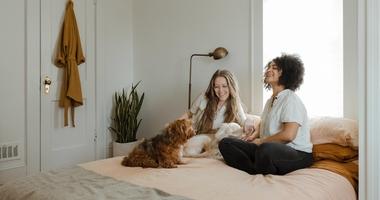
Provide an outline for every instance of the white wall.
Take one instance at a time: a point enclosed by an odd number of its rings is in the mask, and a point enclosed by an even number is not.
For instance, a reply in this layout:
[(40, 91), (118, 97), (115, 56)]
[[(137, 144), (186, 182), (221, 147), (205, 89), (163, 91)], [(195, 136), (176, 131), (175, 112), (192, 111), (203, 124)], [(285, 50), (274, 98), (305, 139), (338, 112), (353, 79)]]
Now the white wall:
[(105, 0), (103, 1), (98, 1), (98, 5), (100, 8), (100, 22), (101, 29), (99, 29), (100, 38), (98, 51), (102, 51), (98, 55), (103, 57), (99, 59), (102, 71), (101, 79), (103, 83), (98, 83), (99, 87), (103, 87), (104, 92), (100, 95), (102, 96), (104, 105), (100, 111), (105, 118), (102, 119), (104, 124), (102, 129), (106, 132), (101, 134), (106, 134), (107, 144), (111, 141), (111, 136), (107, 128), (110, 124), (111, 117), (110, 116), (112, 107), (113, 95), (115, 91), (121, 91), (124, 87), (129, 89), (133, 80), (133, 47), (132, 14), (132, 0)]
[(146, 98), (141, 112), (142, 122), (138, 137), (149, 137), (156, 134), (168, 122), (182, 115), (187, 108), (189, 65), (190, 56), (195, 53), (207, 53), (220, 46), (227, 48), (229, 52), (228, 57), (216, 61), (206, 57), (193, 57), (192, 92), (192, 100), (203, 90), (207, 88), (208, 82), (214, 72), (220, 68), (228, 69), (234, 73), (239, 81), (242, 100), (248, 107), (250, 103), (250, 17), (250, 0), (244, 0), (190, 0), (161, 0), (157, 1), (145, 0), (134, 0), (133, 5), (134, 66), (134, 83), (142, 79), (141, 91), (145, 92)]
[[(0, 111), (0, 148), (4, 144), (16, 142), (19, 144), (19, 158), (15, 160), (4, 160), (0, 161), (0, 183), (11, 178), (13, 176), (21, 176), (26, 174), (25, 157), (26, 119), (26, 81), (25, 77), (27, 69), (26, 66), (26, 43), (25, 39), (26, 33), (25, 24), (26, 16), (24, 11), (26, 5), (24, 1), (19, 1), (7, 0), (0, 8), (0, 26), (2, 27), (0, 41), (0, 92), (1, 96)], [(9, 19), (12, 19), (12, 23), (9, 23)]]
[(343, 60), (344, 72), (343, 81), (344, 89), (343, 93), (344, 97), (344, 103), (343, 107), (344, 113), (344, 117), (353, 119), (358, 120), (358, 77), (357, 73), (359, 65), (358, 62), (358, 32), (357, 34), (358, 26), (358, 21), (357, 17), (358, 15), (357, 0), (345, 0), (343, 3), (343, 45), (344, 51)]

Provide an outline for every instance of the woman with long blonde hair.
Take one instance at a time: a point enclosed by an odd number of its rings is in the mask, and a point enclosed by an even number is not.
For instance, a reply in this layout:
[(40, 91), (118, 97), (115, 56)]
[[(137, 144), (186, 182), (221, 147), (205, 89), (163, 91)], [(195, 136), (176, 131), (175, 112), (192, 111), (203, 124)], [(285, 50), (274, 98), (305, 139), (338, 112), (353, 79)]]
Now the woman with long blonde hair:
[(237, 82), (233, 74), (227, 70), (217, 70), (213, 75), (210, 81), (206, 92), (199, 95), (192, 105), (189, 111), (180, 118), (192, 118), (197, 134), (206, 133), (206, 134), (213, 133), (224, 123), (229, 123), (234, 122), (239, 124), (242, 126), (246, 119), (247, 118), (240, 102), (239, 91)]

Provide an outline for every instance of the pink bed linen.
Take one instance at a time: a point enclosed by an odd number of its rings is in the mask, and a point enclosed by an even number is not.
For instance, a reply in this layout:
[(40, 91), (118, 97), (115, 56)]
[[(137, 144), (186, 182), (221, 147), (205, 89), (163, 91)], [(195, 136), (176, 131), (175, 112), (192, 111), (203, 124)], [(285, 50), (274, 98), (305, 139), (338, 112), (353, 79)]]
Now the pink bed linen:
[(274, 200), (278, 199), (293, 200), (356, 200), (356, 194), (351, 184), (344, 177), (329, 171), (321, 169), (313, 169), (309, 168), (296, 171), (283, 176), (269, 175), (250, 175), (242, 171), (229, 167), (222, 161), (213, 159), (201, 158), (185, 158), (186, 164), (174, 169), (154, 169), (150, 168), (146, 169), (125, 167), (120, 164), (122, 157), (113, 158), (86, 163), (80, 165), (81, 167), (95, 172), (99, 174), (130, 182), (138, 185), (157, 188), (172, 194), (180, 195), (194, 199), (205, 200), (210, 200), (214, 199), (223, 200), (267, 199)]

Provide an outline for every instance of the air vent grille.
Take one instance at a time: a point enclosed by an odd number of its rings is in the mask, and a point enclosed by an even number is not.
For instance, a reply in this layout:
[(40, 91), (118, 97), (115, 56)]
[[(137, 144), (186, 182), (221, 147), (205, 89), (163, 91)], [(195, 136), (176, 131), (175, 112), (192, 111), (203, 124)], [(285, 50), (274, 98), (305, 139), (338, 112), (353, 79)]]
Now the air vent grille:
[(0, 161), (2, 161), (18, 159), (20, 158), (19, 151), (19, 143), (10, 143), (6, 144), (0, 144)]

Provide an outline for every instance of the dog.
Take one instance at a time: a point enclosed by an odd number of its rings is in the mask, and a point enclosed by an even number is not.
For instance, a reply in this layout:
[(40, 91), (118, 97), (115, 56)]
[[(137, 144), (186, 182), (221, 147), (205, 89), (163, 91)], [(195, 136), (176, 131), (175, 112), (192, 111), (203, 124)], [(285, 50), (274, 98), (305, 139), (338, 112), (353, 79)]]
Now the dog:
[(193, 157), (197, 158), (202, 157), (207, 157), (212, 158), (221, 159), (222, 157), (219, 151), (218, 146), (219, 141), (226, 137), (240, 137), (244, 134), (242, 129), (239, 124), (235, 123), (223, 123), (220, 127), (215, 134), (200, 134), (195, 136), (191, 138), (184, 144), (183, 151), (183, 157)]
[(243, 129), (239, 124), (235, 123), (223, 123), (216, 133), (215, 132), (215, 137), (217, 141), (218, 142), (224, 138), (227, 137), (231, 136), (236, 137), (240, 137), (244, 134)]
[(132, 167), (155, 168), (176, 168), (178, 164), (183, 164), (181, 157), (181, 148), (184, 143), (190, 138), (195, 135), (192, 125), (192, 121), (187, 119), (180, 119), (182, 120), (177, 120), (171, 123), (166, 127), (162, 133), (150, 139), (144, 141), (132, 150), (132, 152), (127, 156), (123, 158), (122, 165)]

